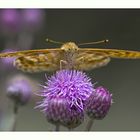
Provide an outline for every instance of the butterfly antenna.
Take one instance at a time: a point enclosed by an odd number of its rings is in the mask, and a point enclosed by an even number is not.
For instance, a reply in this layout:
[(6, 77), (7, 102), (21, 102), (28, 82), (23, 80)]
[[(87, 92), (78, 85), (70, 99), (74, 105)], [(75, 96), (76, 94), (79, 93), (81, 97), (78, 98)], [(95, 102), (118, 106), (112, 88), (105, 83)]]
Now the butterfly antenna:
[(62, 42), (60, 42), (52, 40), (47, 38), (46, 41), (50, 43), (59, 44), (65, 44)]
[(93, 44), (91, 45), (97, 44), (108, 43), (110, 41), (107, 39), (103, 40), (94, 42), (82, 43), (78, 44), (79, 46), (84, 45), (89, 45)]

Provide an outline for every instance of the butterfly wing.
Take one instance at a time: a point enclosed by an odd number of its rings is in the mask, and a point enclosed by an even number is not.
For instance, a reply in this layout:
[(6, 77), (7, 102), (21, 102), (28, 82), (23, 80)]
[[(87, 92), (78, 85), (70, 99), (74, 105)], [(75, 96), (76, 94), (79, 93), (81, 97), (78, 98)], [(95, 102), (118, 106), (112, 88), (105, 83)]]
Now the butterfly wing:
[(110, 60), (110, 58), (104, 54), (102, 53), (97, 53), (82, 51), (84, 52), (79, 52), (75, 61), (76, 64), (75, 64), (74, 68), (80, 70), (89, 70), (104, 66), (108, 64)]
[(98, 54), (102, 54), (112, 58), (128, 59), (140, 59), (140, 51), (133, 51), (125, 50), (111, 49), (105, 49), (91, 48), (84, 48), (80, 49), (81, 54), (82, 52), (86, 52), (88, 54), (94, 53)]
[(58, 48), (56, 49), (45, 49), (31, 50), (19, 51), (15, 52), (1, 53), (0, 54), (0, 58), (13, 57), (18, 57), (25, 56), (34, 55), (43, 54), (47, 54), (51, 52), (51, 53), (54, 52), (55, 53), (57, 51), (62, 51), (62, 50)]
[(56, 53), (52, 52), (54, 53), (40, 54), (38, 54), (21, 57), (17, 58), (14, 62), (14, 65), (19, 69), (25, 72), (35, 72), (50, 71), (54, 71), (59, 69), (60, 67), (60, 61), (62, 58), (62, 56), (60, 52), (54, 52)]
[(13, 57), (17, 57), (16, 58), (14, 62), (14, 65), (19, 69), (23, 71), (30, 72), (34, 72), (49, 71), (53, 71), (59, 69), (60, 65), (61, 56), (62, 58), (63, 56), (63, 52), (62, 50), (58, 48), (59, 49), (46, 49), (34, 50), (18, 51), (16, 52), (2, 53), (0, 55), (1, 58)]
[(103, 66), (105, 66), (110, 60), (110, 58), (114, 58), (127, 59), (140, 59), (140, 52), (138, 51), (121, 50), (115, 49), (107, 49), (91, 48), (80, 48), (79, 51), (78, 58), (77, 56), (76, 62), (77, 66), (76, 64), (76, 69), (87, 70), (93, 69), (96, 68)]

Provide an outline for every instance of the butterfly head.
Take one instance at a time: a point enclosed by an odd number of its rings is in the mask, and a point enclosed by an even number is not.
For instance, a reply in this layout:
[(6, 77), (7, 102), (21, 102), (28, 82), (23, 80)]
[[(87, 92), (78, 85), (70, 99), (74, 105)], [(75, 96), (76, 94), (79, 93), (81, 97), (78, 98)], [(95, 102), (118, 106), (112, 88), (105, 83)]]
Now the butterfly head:
[(74, 42), (68, 42), (64, 44), (63, 44), (61, 48), (63, 50), (66, 52), (70, 52), (73, 53), (77, 51), (78, 51), (79, 48), (78, 47)]

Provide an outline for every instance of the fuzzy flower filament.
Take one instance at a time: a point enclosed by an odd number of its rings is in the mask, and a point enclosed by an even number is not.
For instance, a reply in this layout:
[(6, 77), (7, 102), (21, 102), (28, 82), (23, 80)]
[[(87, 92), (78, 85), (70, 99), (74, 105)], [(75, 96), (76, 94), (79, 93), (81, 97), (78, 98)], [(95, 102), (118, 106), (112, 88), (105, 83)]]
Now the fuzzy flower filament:
[(90, 78), (88, 78), (86, 74), (82, 72), (74, 70), (62, 70), (60, 71), (59, 71), (48, 79), (45, 86), (41, 96), (43, 96), (43, 100), (39, 106), (38, 107), (42, 109), (46, 116), (49, 121), (56, 123), (60, 123), (70, 128), (73, 128), (77, 126), (82, 122), (84, 118), (84, 114), (85, 102), (90, 96), (93, 92), (94, 90), (93, 85), (91, 82)]

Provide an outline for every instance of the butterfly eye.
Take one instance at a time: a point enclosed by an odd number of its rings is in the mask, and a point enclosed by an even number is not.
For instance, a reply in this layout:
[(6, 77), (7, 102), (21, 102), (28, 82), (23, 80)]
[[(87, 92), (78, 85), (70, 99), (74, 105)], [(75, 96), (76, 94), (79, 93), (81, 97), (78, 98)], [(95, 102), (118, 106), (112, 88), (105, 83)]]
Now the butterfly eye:
[(73, 49), (76, 51), (79, 49), (76, 47)]

